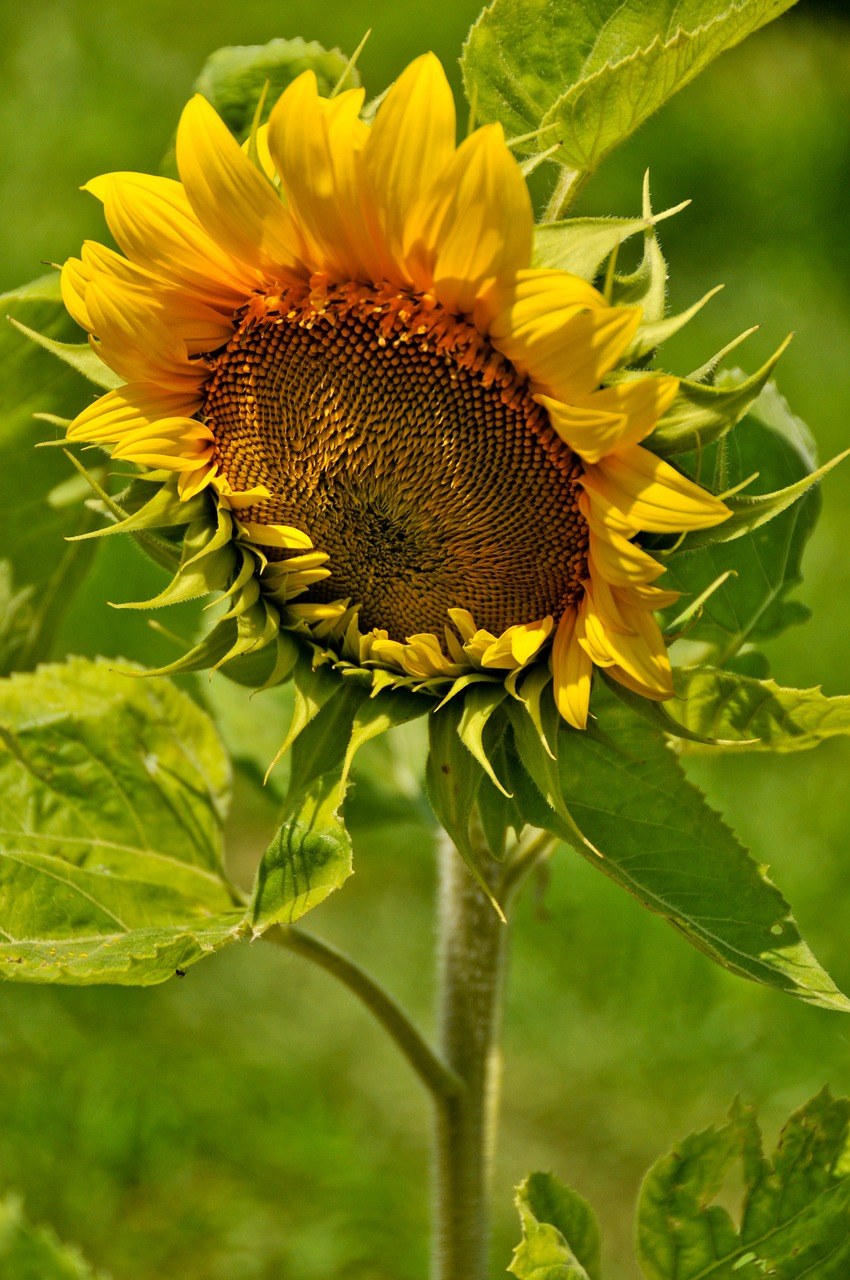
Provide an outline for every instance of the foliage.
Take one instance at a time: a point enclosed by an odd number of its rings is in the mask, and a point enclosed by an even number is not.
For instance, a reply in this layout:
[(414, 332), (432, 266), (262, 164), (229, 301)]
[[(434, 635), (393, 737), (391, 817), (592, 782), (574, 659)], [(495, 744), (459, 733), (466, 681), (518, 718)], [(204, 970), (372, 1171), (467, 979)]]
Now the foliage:
[(6, 1280), (98, 1280), (75, 1249), (62, 1245), (48, 1228), (35, 1228), (25, 1219), (19, 1199), (8, 1197), (0, 1203), (0, 1267)]
[[(850, 1099), (834, 1100), (826, 1089), (789, 1118), (772, 1159), (764, 1156), (761, 1133), (753, 1111), (735, 1103), (727, 1124), (690, 1135), (651, 1168), (642, 1185), (637, 1209), (636, 1242), (644, 1280), (721, 1280), (733, 1276), (751, 1280), (780, 1275), (785, 1280), (816, 1276), (818, 1280), (843, 1280), (850, 1260)], [(550, 1174), (533, 1174), (518, 1188), (517, 1198), (524, 1238), (509, 1269), (521, 1280), (599, 1280), (599, 1234), (589, 1205)], [(741, 1166), (744, 1190), (737, 1220), (717, 1201), (735, 1165)]]
[(527, 154), (556, 148), (556, 161), (578, 174), (592, 174), (607, 154), (720, 54), (787, 9), (795, 0), (744, 0), (724, 4), (714, 0), (687, 0), (662, 17), (652, 0), (633, 0), (625, 4), (607, 0), (590, 8), (576, 0), (533, 0), (493, 0), (473, 27), (464, 50), (463, 67), (466, 90), (481, 121), (500, 120), (510, 135), (532, 135), (520, 145)]

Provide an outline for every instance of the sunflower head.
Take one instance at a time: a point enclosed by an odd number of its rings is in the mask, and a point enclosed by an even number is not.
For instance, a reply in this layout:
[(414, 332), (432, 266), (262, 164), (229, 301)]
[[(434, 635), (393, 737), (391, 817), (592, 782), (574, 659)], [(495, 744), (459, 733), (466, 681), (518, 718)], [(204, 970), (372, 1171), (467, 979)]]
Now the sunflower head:
[(201, 95), (185, 106), (175, 144), (180, 180), (115, 172), (90, 181), (120, 252), (89, 243), (62, 270), (63, 297), (100, 356), (125, 382), (84, 409), (68, 428), (69, 439), (99, 443), (147, 472), (144, 505), (135, 496), (115, 512), (133, 528), (160, 528), (181, 555), (174, 584), (156, 601), (184, 598), (200, 581), (225, 593), (228, 609), (182, 667), (267, 653), (265, 683), (285, 676), (299, 655), (376, 690), (404, 689), (442, 700), (478, 685), (520, 697), (530, 688), (575, 729), (585, 728), (594, 666), (643, 699), (664, 700), (673, 694), (669, 659), (654, 612), (675, 597), (654, 584), (664, 568), (639, 542), (643, 532), (675, 536), (725, 520), (727, 507), (643, 444), (678, 396), (677, 378), (628, 367), (641, 345), (642, 308), (616, 304), (577, 274), (532, 264), (533, 214), (525, 182), (498, 124), (479, 128), (458, 145), (453, 98), (439, 62), (428, 54), (407, 67), (367, 125), (360, 88), (322, 98), (311, 70), (294, 79), (243, 147)]

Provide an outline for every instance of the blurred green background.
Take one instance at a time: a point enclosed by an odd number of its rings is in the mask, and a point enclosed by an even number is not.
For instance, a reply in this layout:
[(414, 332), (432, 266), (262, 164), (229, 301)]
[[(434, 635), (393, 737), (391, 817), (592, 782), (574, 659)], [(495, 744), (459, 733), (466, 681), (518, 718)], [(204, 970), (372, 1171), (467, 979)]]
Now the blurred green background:
[[(21, 1190), (31, 1216), (52, 1225), (119, 1280), (422, 1280), (426, 1273), (428, 1107), (414, 1080), (359, 1007), (304, 962), (257, 944), (206, 961), (181, 981), (148, 991), (0, 988), (0, 1191)], [(850, 1022), (729, 977), (572, 855), (562, 850), (545, 885), (522, 902), (514, 930), (505, 1041), (504, 1121), (496, 1175), (496, 1276), (505, 1268), (517, 1236), (510, 1191), (530, 1167), (551, 1168), (591, 1199), (603, 1223), (605, 1276), (618, 1280), (636, 1277), (630, 1240), (632, 1208), (642, 1171), (680, 1135), (721, 1117), (736, 1094), (759, 1107), (771, 1139), (782, 1117), (826, 1082), (850, 1093)], [(649, 165), (657, 207), (693, 197), (693, 206), (662, 228), (674, 306), (685, 305), (720, 280), (728, 288), (668, 351), (667, 367), (685, 374), (749, 324), (763, 327), (735, 357), (753, 371), (790, 328), (797, 336), (781, 365), (780, 386), (828, 456), (846, 446), (850, 377), (850, 28), (829, 7), (805, 4), (719, 61), (609, 161), (582, 199), (588, 213), (638, 212), (642, 172)], [(6, 0), (0, 12), (1, 291), (25, 281), (103, 232), (98, 205), (76, 189), (93, 174), (114, 169), (156, 170), (193, 80), (213, 48), (299, 34), (351, 51), (369, 25), (374, 32), (359, 64), (369, 92), (378, 92), (415, 54), (432, 47), (454, 76), (459, 45), (479, 4), (338, 0), (174, 5), (158, 0), (37, 0), (25, 9)], [(850, 744), (834, 741), (808, 756), (704, 761), (688, 767), (786, 891), (809, 942), (841, 986), (850, 990)], [(429, 823), (415, 794), (389, 807), (362, 772), (351, 807), (359, 874), (309, 924), (365, 962), (427, 1021), (430, 1016), (432, 855)], [(807, 582), (798, 597), (814, 608), (814, 620), (772, 645), (773, 668), (781, 682), (850, 691), (850, 474), (845, 468), (826, 481), (823, 519), (807, 553)], [(105, 597), (139, 598), (157, 578), (124, 543), (102, 548), (61, 638), (61, 649), (154, 658), (171, 651), (151, 639), (143, 620), (108, 610)], [(274, 825), (274, 803), (245, 778), (238, 780), (229, 834), (236, 872), (245, 878)], [(273, 743), (275, 703), (250, 704)]]

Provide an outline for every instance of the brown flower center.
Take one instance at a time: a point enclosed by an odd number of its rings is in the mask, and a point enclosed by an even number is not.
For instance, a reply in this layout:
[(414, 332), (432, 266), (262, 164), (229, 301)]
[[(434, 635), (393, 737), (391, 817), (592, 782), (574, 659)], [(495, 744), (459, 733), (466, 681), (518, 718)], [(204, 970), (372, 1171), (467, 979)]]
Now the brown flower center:
[(526, 382), (471, 324), (448, 313), (433, 300), (354, 284), (309, 290), (305, 287), (251, 303), (226, 350), (213, 359), (204, 412), (215, 437), (219, 469), (236, 490), (264, 483), (273, 495), (243, 514), (246, 520), (295, 525), (309, 534), (316, 549), (328, 553), (330, 575), (299, 599), (325, 601), (347, 598), (360, 605), (360, 629), (382, 628), (398, 641), (425, 631), (442, 637), (449, 607), (468, 608), (478, 624), (498, 635), (510, 625), (559, 615), (582, 594), (589, 531), (578, 509), (580, 461), (552, 430), (546, 411), (533, 401)]

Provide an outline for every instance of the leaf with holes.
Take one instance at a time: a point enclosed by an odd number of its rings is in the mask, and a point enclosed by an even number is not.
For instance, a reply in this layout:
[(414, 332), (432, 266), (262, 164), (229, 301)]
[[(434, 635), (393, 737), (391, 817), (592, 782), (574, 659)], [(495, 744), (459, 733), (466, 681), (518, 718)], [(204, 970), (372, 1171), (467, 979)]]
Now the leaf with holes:
[[(850, 1148), (850, 1099), (833, 1100), (826, 1089), (789, 1118), (772, 1159), (764, 1157), (760, 1130), (753, 1112), (736, 1105), (727, 1124), (691, 1135), (653, 1166), (643, 1184), (638, 1205), (637, 1246), (643, 1274), (649, 1280), (763, 1280), (770, 1275), (785, 1280), (845, 1280), (850, 1271), (850, 1182), (847, 1159)], [(715, 1202), (736, 1164), (743, 1171), (744, 1193), (738, 1227), (727, 1210)]]

